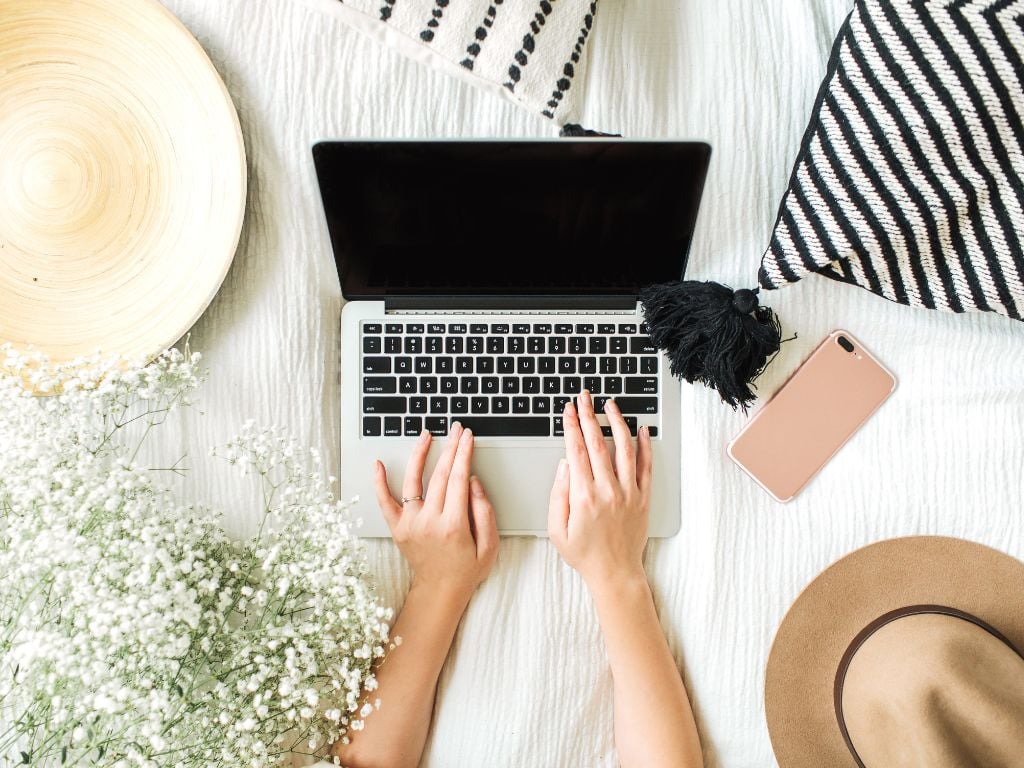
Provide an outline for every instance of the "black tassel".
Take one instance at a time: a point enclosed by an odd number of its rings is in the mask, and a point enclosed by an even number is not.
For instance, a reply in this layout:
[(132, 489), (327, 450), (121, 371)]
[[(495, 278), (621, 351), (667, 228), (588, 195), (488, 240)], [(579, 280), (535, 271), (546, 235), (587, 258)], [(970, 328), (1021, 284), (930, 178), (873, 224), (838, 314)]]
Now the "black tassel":
[(677, 281), (649, 286), (642, 290), (640, 296), (651, 338), (655, 345), (666, 352), (671, 362), (671, 373), (690, 382), (700, 382), (716, 390), (728, 405), (745, 410), (757, 398), (750, 385), (765, 368), (770, 358), (780, 350), (781, 328), (777, 317), (770, 308), (758, 305), (757, 290), (741, 289), (736, 291), (715, 282)]

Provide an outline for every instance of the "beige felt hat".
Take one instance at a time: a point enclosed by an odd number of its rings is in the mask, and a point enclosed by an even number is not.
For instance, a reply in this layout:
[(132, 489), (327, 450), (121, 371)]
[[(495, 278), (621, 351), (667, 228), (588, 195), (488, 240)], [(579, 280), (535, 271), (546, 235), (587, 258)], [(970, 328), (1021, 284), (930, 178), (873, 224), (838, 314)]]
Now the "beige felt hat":
[(1024, 766), (1024, 571), (1024, 563), (977, 543), (945, 537), (911, 537), (880, 542), (856, 551), (829, 567), (804, 590), (784, 619), (775, 638), (766, 670), (765, 701), (768, 729), (780, 768), (908, 768), (915, 766), (950, 768)]
[(0, 0), (0, 342), (39, 349), (58, 362), (100, 349), (128, 357), (153, 356), (180, 338), (200, 316), (222, 283), (237, 247), (245, 207), (246, 175), (244, 148), (237, 116), (225, 86), (195, 38), (157, 0)]

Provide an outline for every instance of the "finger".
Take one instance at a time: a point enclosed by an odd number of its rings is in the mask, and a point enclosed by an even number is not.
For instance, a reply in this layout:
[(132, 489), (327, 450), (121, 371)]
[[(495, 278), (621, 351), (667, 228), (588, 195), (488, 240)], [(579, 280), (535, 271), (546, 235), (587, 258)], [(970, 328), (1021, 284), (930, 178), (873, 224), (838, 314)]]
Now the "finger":
[(588, 452), (594, 478), (610, 479), (613, 475), (611, 460), (604, 439), (601, 427), (597, 420), (593, 407), (593, 400), (588, 390), (584, 389), (579, 398), (579, 419)]
[(377, 501), (388, 527), (393, 531), (399, 519), (402, 510), (401, 506), (392, 495), (387, 481), (386, 470), (382, 462), (378, 460), (375, 463), (375, 475), (374, 479)]
[(638, 446), (636, 468), (638, 486), (645, 499), (649, 498), (652, 483), (653, 467), (653, 452), (650, 434), (647, 426), (642, 426), (638, 431)]
[(570, 510), (569, 505), (569, 465), (565, 459), (561, 459), (556, 470), (555, 478), (550, 492), (548, 518), (548, 534), (550, 538), (557, 542), (566, 540)]
[(465, 429), (462, 434), (457, 444), (457, 448), (448, 479), (448, 483), (444, 503), (444, 513), (453, 519), (462, 518), (468, 526), (468, 517), (470, 468), (474, 442), (471, 429)]
[(446, 445), (436, 464), (432, 475), (428, 484), (425, 505), (440, 512), (442, 509), (447, 487), (449, 474), (463, 429), (461, 423), (453, 422)]
[(571, 477), (575, 478), (579, 481), (586, 482), (593, 479), (593, 475), (588, 450), (581, 429), (577, 410), (571, 401), (566, 404), (563, 414), (563, 426), (566, 449), (567, 459)]
[(402, 496), (409, 498), (423, 495), (423, 472), (431, 441), (431, 434), (424, 429), (415, 444), (407, 464), (402, 487)]
[(499, 543), (495, 514), (492, 506), (478, 478), (474, 476), (470, 481), (470, 506), (474, 525), (478, 559), (485, 559), (492, 556), (497, 551)]
[(615, 452), (615, 470), (620, 483), (636, 486), (636, 475), (637, 464), (631, 433), (614, 399), (610, 399), (605, 404), (604, 411), (607, 416), (614, 438)]

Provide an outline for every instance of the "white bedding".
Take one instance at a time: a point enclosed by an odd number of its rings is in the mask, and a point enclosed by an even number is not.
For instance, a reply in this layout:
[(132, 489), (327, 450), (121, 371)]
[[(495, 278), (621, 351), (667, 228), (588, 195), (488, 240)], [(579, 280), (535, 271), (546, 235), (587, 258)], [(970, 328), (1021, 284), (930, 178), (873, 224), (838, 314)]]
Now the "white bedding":
[[(684, 505), (682, 534), (650, 545), (646, 562), (664, 625), (694, 702), (709, 766), (762, 768), (774, 764), (763, 716), (762, 673), (775, 628), (797, 593), (819, 570), (844, 553), (879, 538), (922, 532), (964, 536), (1024, 557), (1021, 471), (1024, 466), (1024, 325), (993, 316), (950, 316), (897, 306), (852, 287), (814, 277), (768, 297), (789, 332), (798, 331), (759, 384), (771, 394), (826, 333), (841, 326), (855, 333), (901, 380), (895, 396), (794, 504), (776, 505), (724, 457), (723, 446), (744, 422), (706, 390), (685, 388), (683, 415), (686, 443), (682, 467), (658, 467), (681, 475)], [(204, 352), (212, 373), (200, 406), (169, 432), (167, 451), (186, 448), (194, 455), (187, 493), (225, 505), (233, 531), (250, 531), (253, 514), (232, 490), (238, 478), (204, 459), (205, 446), (226, 440), (245, 418), (284, 425), (336, 458), (338, 441), (337, 327), (341, 301), (309, 158), (309, 145), (318, 138), (341, 136), (435, 137), (554, 136), (552, 125), (495, 97), (409, 61), (291, 0), (165, 0), (208, 49), (239, 109), (249, 155), (251, 195), (240, 251), (221, 293), (192, 333), (192, 346)], [(583, 114), (585, 126), (637, 136), (704, 138), (715, 148), (689, 275), (751, 286), (830, 47), (851, 0), (599, 0)], [(591, 602), (579, 579), (560, 562), (546, 540), (505, 539), (496, 568), (469, 608), (442, 678), (425, 766), (614, 766), (611, 683)], [(397, 606), (409, 574), (390, 543), (372, 543), (382, 590)]]

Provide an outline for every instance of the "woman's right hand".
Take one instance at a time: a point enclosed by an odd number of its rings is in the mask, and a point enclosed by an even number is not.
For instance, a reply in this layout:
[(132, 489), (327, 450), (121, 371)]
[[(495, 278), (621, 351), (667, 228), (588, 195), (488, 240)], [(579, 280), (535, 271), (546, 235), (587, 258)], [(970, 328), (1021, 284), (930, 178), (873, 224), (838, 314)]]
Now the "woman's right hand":
[(550, 498), (548, 524), (549, 537), (565, 561), (580, 573), (593, 592), (611, 581), (635, 575), (645, 579), (642, 560), (648, 529), (648, 511), (652, 474), (652, 447), (649, 433), (645, 427), (640, 428), (635, 450), (628, 426), (613, 399), (604, 408), (614, 437), (614, 458), (610, 455), (594, 410), (590, 393), (585, 390), (578, 399), (579, 410), (570, 402), (566, 405), (563, 420), (567, 458), (560, 461)]

